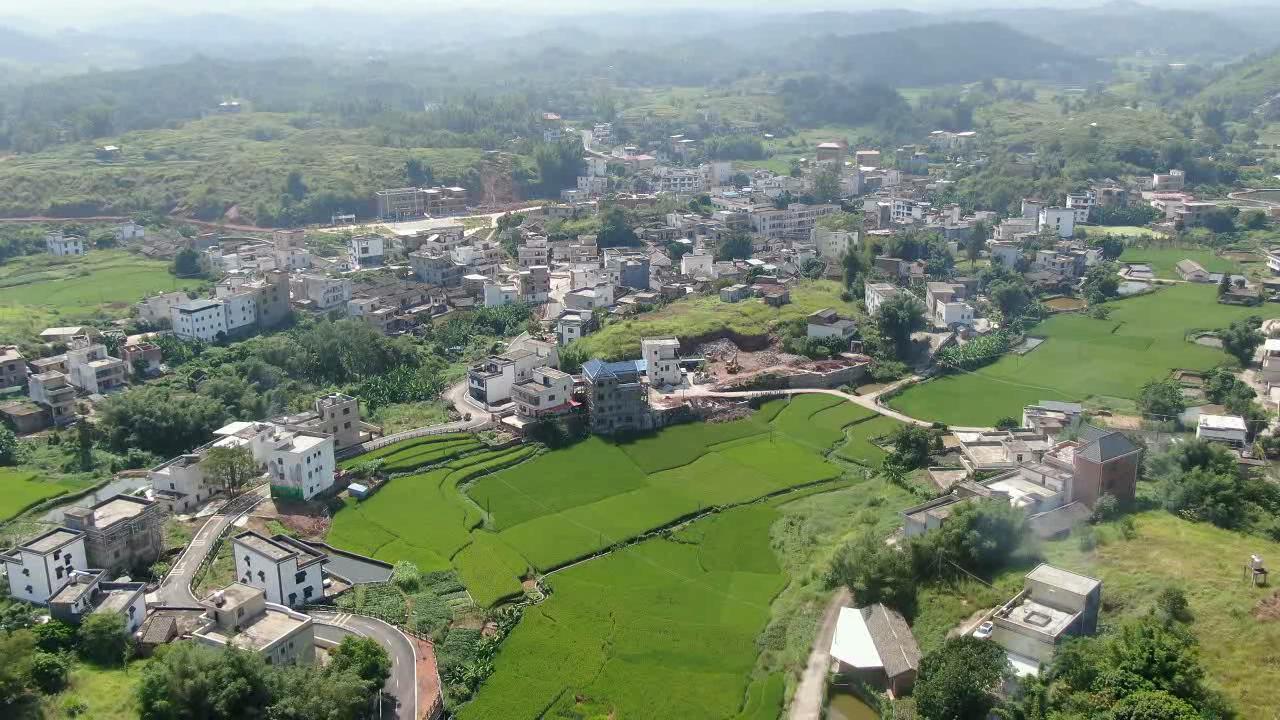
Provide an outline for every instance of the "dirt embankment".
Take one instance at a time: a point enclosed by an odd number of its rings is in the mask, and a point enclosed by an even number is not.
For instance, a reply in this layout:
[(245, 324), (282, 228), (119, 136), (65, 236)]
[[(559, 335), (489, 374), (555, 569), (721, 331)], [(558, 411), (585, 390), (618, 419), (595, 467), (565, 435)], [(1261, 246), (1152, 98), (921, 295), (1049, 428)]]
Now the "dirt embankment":
[(772, 344), (772, 338), (771, 334), (745, 335), (726, 329), (723, 329), (699, 335), (683, 336), (679, 337), (681, 353), (690, 353), (696, 350), (699, 346), (719, 340), (729, 340), (740, 349), (746, 351), (758, 351), (766, 349)]

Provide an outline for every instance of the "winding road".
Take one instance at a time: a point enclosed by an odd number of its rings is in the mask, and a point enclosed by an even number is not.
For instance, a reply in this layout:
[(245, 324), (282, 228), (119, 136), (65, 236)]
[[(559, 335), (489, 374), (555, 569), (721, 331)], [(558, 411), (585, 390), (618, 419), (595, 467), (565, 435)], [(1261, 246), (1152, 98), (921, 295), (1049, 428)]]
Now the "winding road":
[(164, 579), (155, 593), (147, 598), (149, 604), (165, 607), (200, 607), (199, 600), (195, 595), (192, 588), (195, 575), (222, 535), (242, 516), (251, 510), (269, 495), (269, 486), (264, 484), (225, 503), (195, 534)]
[(308, 611), (314, 621), (314, 631), (317, 638), (338, 643), (346, 636), (354, 635), (372, 638), (387, 650), (392, 662), (392, 670), (383, 690), (397, 699), (394, 717), (404, 720), (418, 720), (418, 699), (417, 658), (414, 642), (397, 628), (377, 619), (352, 614), (317, 610)]

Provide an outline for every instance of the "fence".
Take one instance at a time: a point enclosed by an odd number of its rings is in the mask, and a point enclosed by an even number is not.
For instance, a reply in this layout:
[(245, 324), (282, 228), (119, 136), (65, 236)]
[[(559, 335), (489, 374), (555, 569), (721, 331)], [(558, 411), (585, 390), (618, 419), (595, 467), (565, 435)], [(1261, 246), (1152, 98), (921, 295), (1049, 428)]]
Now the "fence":
[(343, 460), (363, 454), (405, 440), (466, 431), (471, 432), (478, 432), (494, 426), (490, 420), (474, 425), (469, 425), (465, 422), (451, 423), (435, 426), (414, 429), (379, 438), (345, 448), (335, 453), (335, 460)]

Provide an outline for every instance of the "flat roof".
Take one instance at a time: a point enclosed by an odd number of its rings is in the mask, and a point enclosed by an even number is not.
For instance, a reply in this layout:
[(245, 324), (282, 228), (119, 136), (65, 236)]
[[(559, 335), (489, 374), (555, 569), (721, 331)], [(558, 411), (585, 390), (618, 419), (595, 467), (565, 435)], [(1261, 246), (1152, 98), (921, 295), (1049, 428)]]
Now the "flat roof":
[(175, 306), (180, 312), (197, 312), (208, 309), (221, 306), (223, 301), (214, 299), (198, 299), (185, 302)]
[[(216, 607), (221, 610), (233, 609), (258, 595), (264, 595), (263, 591), (243, 583), (235, 582), (223, 588), (212, 592), (205, 598), (205, 602)], [(215, 601), (220, 597), (224, 603), (220, 606), (216, 606)]]
[(150, 507), (154, 503), (143, 498), (134, 497), (125, 495), (117, 495), (91, 507), (94, 525), (99, 528), (107, 528), (116, 523), (139, 515)]
[(65, 528), (56, 528), (48, 532), (38, 536), (20, 546), (19, 549), (44, 554), (54, 551), (83, 536), (83, 533)]
[(242, 544), (260, 554), (277, 561), (285, 559), (293, 555), (293, 551), (274, 542), (270, 539), (253, 531), (246, 531), (234, 537), (234, 542)]
[(255, 650), (261, 650), (290, 635), (311, 622), (310, 617), (304, 616), (299, 618), (282, 611), (268, 608), (245, 624), (236, 633), (228, 634), (215, 624), (199, 634), (229, 645)]
[(831, 656), (846, 664), (859, 669), (872, 669), (883, 668), (884, 664), (878, 652), (870, 631), (860, 610), (856, 608), (844, 607), (840, 610), (830, 649)]
[(1009, 609), (1007, 615), (997, 617), (1019, 626), (1056, 638), (1066, 630), (1077, 613), (1064, 611), (1034, 601), (1026, 597), (1020, 604)]
[(1067, 590), (1078, 595), (1086, 595), (1101, 585), (1101, 581), (1044, 563), (1043, 562), (1025, 576), (1026, 580), (1032, 580)]
[(1247, 429), (1245, 421), (1241, 416), (1223, 415), (1199, 414), (1198, 427), (1207, 429), (1218, 430), (1237, 430), (1243, 432)]
[(138, 591), (143, 587), (140, 583), (138, 589), (114, 589), (107, 591), (106, 595), (97, 605), (93, 611), (94, 613), (123, 612), (130, 606)]

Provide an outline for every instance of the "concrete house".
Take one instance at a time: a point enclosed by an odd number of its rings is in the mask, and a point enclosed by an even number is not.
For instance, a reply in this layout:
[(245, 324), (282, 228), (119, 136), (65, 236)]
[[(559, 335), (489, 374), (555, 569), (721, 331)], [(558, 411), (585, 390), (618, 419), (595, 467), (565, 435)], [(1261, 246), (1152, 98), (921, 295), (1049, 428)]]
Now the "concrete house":
[(131, 568), (147, 567), (159, 559), (164, 543), (164, 525), (167, 515), (162, 504), (141, 497), (119, 494), (88, 507), (71, 507), (63, 512), (66, 528), (83, 533), (88, 566), (114, 572), (128, 572)]
[(683, 374), (679, 361), (679, 341), (674, 337), (663, 338), (645, 338), (641, 339), (642, 357), (645, 362), (647, 375), (650, 385), (654, 387), (677, 386), (683, 382)]
[(995, 611), (991, 618), (994, 628), (990, 639), (1006, 649), (1016, 673), (1025, 674), (1036, 673), (1041, 665), (1051, 661), (1059, 644), (1071, 637), (1096, 633), (1101, 600), (1102, 581), (1042, 563), (1025, 576), (1023, 590)]
[(87, 252), (87, 243), (84, 238), (72, 235), (65, 235), (59, 232), (47, 234), (45, 240), (47, 253), (56, 257), (81, 256)]
[(232, 538), (232, 551), (235, 564), (235, 575), (240, 583), (263, 591), (266, 601), (295, 608), (324, 598), (323, 570), (326, 557), (309, 546), (285, 535), (278, 535), (268, 538), (253, 531), (245, 531)]
[(593, 433), (606, 434), (647, 429), (651, 425), (647, 388), (641, 381), (644, 361), (626, 361), (606, 363), (598, 359), (593, 359), (584, 363), (582, 371), (586, 384), (587, 407), (590, 414), (590, 428)]
[(513, 386), (512, 395), (515, 405), (517, 417), (526, 422), (535, 422), (550, 416), (560, 415), (572, 409), (573, 376), (556, 368), (539, 367), (532, 370), (528, 379)]
[(1183, 259), (1176, 264), (1176, 269), (1182, 279), (1191, 282), (1206, 283), (1210, 281), (1210, 274), (1201, 264), (1189, 259)]
[(908, 624), (902, 614), (878, 603), (862, 608), (841, 607), (830, 648), (831, 657), (838, 663), (838, 673), (850, 675), (877, 688), (886, 689), (894, 698), (910, 692), (919, 669), (921, 654)]
[(77, 339), (66, 353), (66, 361), (68, 381), (77, 388), (89, 394), (102, 393), (125, 385), (128, 369), (123, 360), (109, 356), (104, 345), (96, 343), (91, 343), (84, 339)]
[(17, 346), (11, 345), (0, 345), (0, 389), (27, 386), (29, 372), (25, 358)]
[(1048, 228), (1055, 232), (1060, 238), (1073, 238), (1076, 215), (1074, 209), (1062, 207), (1044, 207), (1039, 212), (1038, 222), (1040, 231)]
[(714, 279), (714, 257), (704, 252), (696, 251), (682, 256), (680, 262), (680, 274), (686, 277)]
[(66, 585), (71, 581), (73, 572), (88, 570), (83, 533), (65, 528), (56, 528), (29, 540), (5, 554), (0, 554), (0, 559), (5, 563), (10, 593), (13, 598), (37, 604), (44, 605)]
[(212, 298), (203, 298), (184, 302), (171, 308), (171, 322), (174, 335), (180, 339), (193, 340), (210, 343), (223, 339), (228, 331), (226, 314), (221, 300)]
[(334, 441), (331, 436), (315, 432), (278, 429), (271, 434), (270, 447), (265, 459), (273, 497), (295, 500), (309, 500), (333, 487), (336, 466), (334, 455)]
[(64, 425), (73, 421), (76, 417), (75, 406), (76, 389), (70, 384), (65, 373), (54, 370), (31, 374), (28, 379), (28, 394), (32, 401), (47, 412), (49, 422), (54, 425)]
[(810, 314), (807, 318), (806, 338), (813, 339), (836, 338), (842, 341), (848, 341), (856, 334), (857, 330), (856, 322), (847, 318), (841, 318), (833, 308), (826, 308)]
[(1248, 435), (1246, 422), (1243, 417), (1230, 415), (1199, 414), (1197, 423), (1196, 434), (1197, 439), (1222, 443), (1237, 448), (1244, 448), (1248, 443)]
[(124, 633), (129, 636), (142, 625), (146, 617), (145, 582), (104, 582), (106, 571), (102, 570), (73, 571), (70, 581), (50, 599), (48, 604), (51, 617), (72, 624), (78, 624), (92, 613), (113, 613), (121, 615), (124, 620)]
[(491, 356), (485, 360), (473, 366), (468, 373), (468, 391), (471, 397), (487, 406), (503, 404), (509, 402), (512, 396), (512, 387), (530, 378), (534, 368), (557, 364), (548, 361), (547, 357), (526, 349), (515, 349), (500, 355)]
[(896, 296), (900, 292), (900, 289), (888, 283), (867, 283), (865, 286), (865, 294), (864, 299), (867, 312), (870, 315), (875, 315), (878, 311), (882, 304)]
[(214, 592), (202, 602), (207, 608), (202, 625), (191, 635), (196, 642), (214, 648), (234, 647), (261, 654), (270, 665), (311, 664), (315, 659), (315, 637), (312, 617), (279, 604), (268, 603), (262, 590), (240, 583), (233, 583), (225, 588)]

